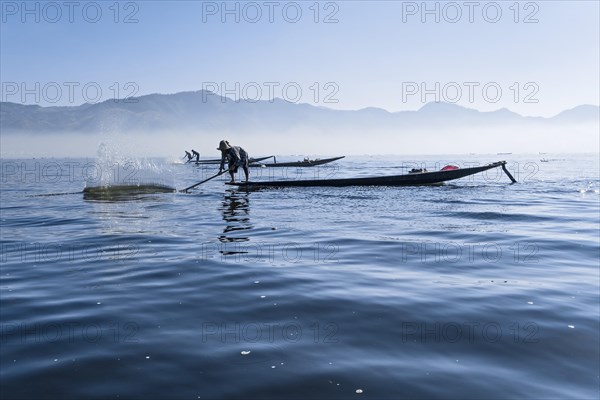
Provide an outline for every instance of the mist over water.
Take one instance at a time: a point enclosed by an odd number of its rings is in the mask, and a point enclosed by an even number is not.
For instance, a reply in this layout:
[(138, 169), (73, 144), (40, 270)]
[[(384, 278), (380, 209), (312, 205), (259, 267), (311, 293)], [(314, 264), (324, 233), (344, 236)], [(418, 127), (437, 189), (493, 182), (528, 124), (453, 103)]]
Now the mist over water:
[(220, 140), (229, 140), (232, 144), (241, 146), (249, 152), (250, 156), (294, 154), (313, 157), (327, 155), (364, 155), (399, 154), (403, 155), (432, 154), (442, 155), (453, 154), (494, 154), (498, 152), (527, 153), (582, 153), (592, 151), (600, 146), (599, 122), (536, 125), (535, 118), (525, 123), (497, 123), (493, 121), (487, 124), (472, 125), (455, 122), (450, 124), (438, 116), (428, 120), (429, 125), (409, 124), (400, 126), (377, 124), (375, 119), (352, 123), (341, 116), (328, 125), (320, 125), (315, 121), (304, 121), (300, 124), (289, 123), (285, 127), (253, 126), (217, 130), (212, 128), (186, 129), (174, 129), (150, 132), (129, 130), (124, 132), (116, 127), (107, 128), (101, 133), (84, 132), (76, 133), (57, 132), (40, 134), (10, 133), (1, 135), (1, 157), (11, 158), (70, 157), (97, 157), (98, 148), (103, 144), (110, 144), (112, 149), (119, 149), (121, 154), (136, 158), (161, 157), (179, 158), (192, 149), (199, 151), (202, 157), (214, 158), (221, 156), (216, 149)]
[[(241, 193), (224, 185), (224, 176), (205, 183), (190, 193), (155, 193), (117, 199), (87, 199), (80, 193), (96, 165), (107, 174), (103, 179), (123, 181), (123, 171), (142, 182), (164, 179), (179, 190), (214, 175), (219, 166), (195, 166), (171, 159), (142, 159), (104, 145), (90, 159), (2, 159), (0, 287), (1, 319), (0, 381), (2, 398), (323, 398), (598, 398), (600, 381), (599, 290), (599, 238), (600, 182), (598, 154), (572, 154), (348, 157), (331, 165), (312, 169), (251, 169), (251, 180), (398, 175), (415, 166), (435, 170), (452, 163), (463, 167), (506, 159), (508, 168), (520, 183), (512, 185), (499, 169), (435, 187), (294, 188)], [(56, 196), (34, 196), (69, 192), (76, 194)], [(298, 157), (278, 157), (278, 161), (294, 160)]]

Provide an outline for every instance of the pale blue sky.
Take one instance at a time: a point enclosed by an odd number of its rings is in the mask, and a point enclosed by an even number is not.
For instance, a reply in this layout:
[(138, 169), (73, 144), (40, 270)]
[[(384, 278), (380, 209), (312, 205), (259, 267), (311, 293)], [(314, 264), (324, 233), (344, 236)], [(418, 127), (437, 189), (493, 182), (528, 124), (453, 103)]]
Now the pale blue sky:
[[(10, 84), (26, 82), (27, 87), (34, 88), (37, 81), (41, 87), (50, 82), (78, 82), (74, 101), (70, 103), (66, 86), (55, 105), (82, 104), (81, 86), (95, 81), (103, 91), (103, 99), (111, 98), (117, 81), (122, 96), (130, 92), (123, 85), (133, 81), (139, 89), (137, 95), (202, 89), (207, 82), (224, 83), (230, 88), (256, 81), (268, 93), (264, 82), (279, 82), (274, 95), (282, 98), (281, 86), (294, 81), (302, 90), (301, 102), (314, 103), (314, 81), (320, 88), (318, 105), (342, 109), (380, 107), (390, 111), (418, 109), (423, 103), (420, 93), (402, 96), (412, 82), (433, 89), (439, 81), (441, 100), (456, 99), (457, 93), (451, 84), (445, 95), (441, 89), (448, 83), (457, 82), (463, 91), (457, 103), (485, 111), (505, 107), (525, 115), (549, 116), (581, 104), (599, 104), (599, 1), (552, 1), (518, 2), (519, 22), (515, 23), (515, 2), (478, 2), (471, 24), (464, 1), (457, 2), (463, 14), (460, 22), (452, 23), (444, 19), (454, 18), (456, 9), (437, 1), (441, 20), (437, 24), (431, 14), (423, 24), (420, 13), (406, 15), (423, 2), (380, 2), (352, 1), (320, 2), (319, 24), (314, 22), (314, 1), (298, 2), (303, 14), (298, 23), (286, 22), (282, 12), (283, 6), (288, 6), (289, 17), (294, 17), (293, 2), (275, 2), (274, 23), (268, 21), (268, 8), (263, 0), (255, 2), (264, 14), (258, 23), (244, 21), (243, 9), (246, 2), (239, 2), (241, 23), (236, 23), (232, 15), (222, 24), (220, 14), (222, 2), (166, 1), (119, 2), (119, 23), (114, 23), (115, 1), (100, 2), (102, 15), (96, 24), (83, 19), (83, 7), (90, 2), (78, 2), (73, 14), (74, 22), (69, 22), (68, 9), (62, 6), (60, 22), (51, 23), (55, 9), (45, 8), (46, 2), (38, 2), (40, 22), (35, 22), (35, 14), (23, 15), (22, 2), (2, 1), (1, 48), (0, 72), (3, 85), (2, 100), (20, 102), (23, 93), (9, 94)], [(483, 96), (482, 88), (486, 83), (503, 91), (495, 104)], [(497, 24), (484, 20), (483, 7), (487, 7), (489, 19), (495, 17), (495, 3), (503, 12)], [(469, 102), (468, 89), (463, 82), (476, 82), (473, 103)], [(333, 97), (338, 103), (324, 103), (324, 96), (338, 87)], [(338, 23), (322, 23), (325, 16), (334, 11)], [(523, 23), (523, 18), (532, 13), (538, 23)], [(131, 12), (138, 23), (122, 23)], [(32, 94), (26, 96), (26, 103), (39, 103)], [(246, 5), (249, 18), (254, 17), (254, 10)], [(527, 94), (538, 103), (524, 102)], [(48, 105), (42, 92), (39, 104)], [(519, 85), (518, 99), (515, 103), (516, 81)], [(205, 14), (216, 7), (217, 15)], [(88, 9), (87, 17), (94, 16), (93, 9)], [(427, 6), (433, 8), (437, 2), (428, 2)], [(435, 100), (433, 93), (424, 100)], [(33, 10), (37, 2), (28, 2)], [(324, 87), (327, 82), (333, 82), (334, 86)], [(235, 7), (236, 2), (229, 2), (228, 7)]]

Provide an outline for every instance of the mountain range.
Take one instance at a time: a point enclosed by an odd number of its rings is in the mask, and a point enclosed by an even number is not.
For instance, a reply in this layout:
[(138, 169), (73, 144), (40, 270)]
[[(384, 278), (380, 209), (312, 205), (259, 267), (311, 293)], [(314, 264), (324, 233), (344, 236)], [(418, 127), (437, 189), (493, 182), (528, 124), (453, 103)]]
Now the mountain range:
[(244, 100), (237, 101), (208, 92), (196, 91), (166, 95), (154, 94), (128, 99), (129, 102), (109, 100), (100, 103), (75, 106), (46, 107), (5, 102), (0, 103), (0, 127), (3, 134), (21, 132), (34, 133), (57, 132), (97, 133), (108, 129), (113, 130), (142, 132), (228, 130), (265, 130), (284, 131), (296, 127), (326, 129), (347, 128), (397, 130), (434, 128), (451, 125), (465, 127), (510, 125), (565, 124), (598, 123), (600, 107), (591, 105), (581, 105), (550, 118), (534, 117), (525, 117), (505, 109), (489, 112), (483, 112), (450, 103), (428, 103), (417, 111), (390, 112), (376, 107), (350, 111), (333, 109), (305, 104), (296, 104), (280, 99), (252, 103)]
[(252, 102), (242, 100), (236, 101), (207, 91), (195, 91), (172, 94), (151, 94), (123, 101), (108, 100), (100, 103), (69, 106), (46, 107), (5, 102), (0, 103), (0, 130), (4, 154), (46, 154), (55, 150), (57, 154), (82, 154), (83, 149), (89, 152), (94, 138), (99, 142), (119, 142), (149, 154), (177, 154), (185, 148), (195, 148), (204, 154), (211, 154), (219, 140), (225, 138), (252, 148), (252, 153), (301, 154), (436, 154), (474, 152), (577, 152), (598, 151), (600, 136), (599, 132), (600, 106), (582, 105), (548, 118), (523, 116), (506, 109), (484, 112), (450, 103), (427, 103), (416, 111), (389, 112), (378, 108), (366, 108), (358, 110), (337, 110), (321, 106), (291, 103), (281, 99)]

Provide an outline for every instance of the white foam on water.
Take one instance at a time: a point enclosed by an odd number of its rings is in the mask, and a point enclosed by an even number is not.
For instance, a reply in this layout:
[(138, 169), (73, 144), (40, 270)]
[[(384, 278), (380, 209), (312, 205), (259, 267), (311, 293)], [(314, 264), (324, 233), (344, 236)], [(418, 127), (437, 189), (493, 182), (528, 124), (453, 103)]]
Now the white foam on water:
[(140, 157), (135, 157), (124, 154), (115, 146), (109, 143), (103, 142), (99, 146), (97, 152), (97, 157), (94, 163), (94, 171), (86, 174), (86, 188), (90, 188), (101, 187), (105, 188), (126, 186), (174, 188), (174, 172), (168, 162)]

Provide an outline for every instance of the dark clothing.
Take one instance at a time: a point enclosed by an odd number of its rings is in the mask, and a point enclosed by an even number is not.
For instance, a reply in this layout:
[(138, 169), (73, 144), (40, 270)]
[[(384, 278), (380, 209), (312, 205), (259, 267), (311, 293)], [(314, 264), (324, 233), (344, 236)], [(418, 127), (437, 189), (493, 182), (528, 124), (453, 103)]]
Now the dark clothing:
[(221, 150), (222, 156), (220, 166), (220, 171), (223, 171), (224, 167), (225, 160), (227, 160), (228, 164), (229, 173), (231, 177), (231, 182), (235, 182), (235, 173), (237, 173), (239, 167), (242, 167), (245, 175), (246, 181), (248, 181), (249, 173), (249, 160), (248, 153), (242, 148), (238, 146), (232, 146), (224, 150)]
[(192, 155), (187, 151), (185, 151), (185, 156), (187, 157), (188, 161), (192, 159)]
[(192, 149), (192, 153), (194, 157), (195, 155), (196, 159), (196, 162), (200, 161), (199, 160), (199, 158), (200, 154), (196, 151)]
[(228, 168), (235, 174), (240, 166), (245, 169), (248, 168), (249, 160), (248, 153), (242, 148), (238, 146), (233, 146), (228, 149), (222, 152), (222, 156), (221, 160), (220, 169), (223, 170), (226, 159), (228, 163)]

